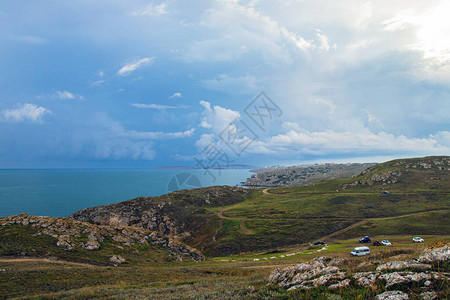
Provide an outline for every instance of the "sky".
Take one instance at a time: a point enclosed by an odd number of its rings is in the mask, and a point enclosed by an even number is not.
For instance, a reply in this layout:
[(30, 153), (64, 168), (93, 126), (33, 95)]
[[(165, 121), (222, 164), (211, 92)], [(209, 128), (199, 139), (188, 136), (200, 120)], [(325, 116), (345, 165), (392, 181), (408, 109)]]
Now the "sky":
[(257, 166), (298, 164), (316, 162), (379, 162), (395, 158), (450, 154), (450, 2), (413, 0), (276, 0), (144, 1), (86, 0), (48, 1), (2, 0), (0, 4), (0, 168), (110, 168), (174, 166), (228, 166), (238, 164)]

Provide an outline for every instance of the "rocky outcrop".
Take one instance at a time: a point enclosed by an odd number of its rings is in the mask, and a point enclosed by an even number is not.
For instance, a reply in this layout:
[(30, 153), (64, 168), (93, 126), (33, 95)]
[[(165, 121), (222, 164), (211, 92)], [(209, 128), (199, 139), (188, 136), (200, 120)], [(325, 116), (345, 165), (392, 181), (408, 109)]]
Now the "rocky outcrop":
[(416, 283), (421, 282), (425, 283), (426, 281), (434, 279), (440, 279), (441, 277), (436, 273), (426, 273), (422, 272), (418, 273), (410, 272), (392, 272), (394, 273), (389, 273), (378, 275), (378, 279), (386, 281), (386, 288), (390, 288), (390, 287), (398, 284), (402, 284), (416, 282)]
[(121, 264), (125, 262), (126, 260), (121, 256), (119, 255), (115, 255), (111, 257), (110, 260), (112, 262), (116, 264)]
[(152, 231), (156, 231), (180, 240), (188, 239), (207, 224), (214, 215), (205, 216), (204, 212), (206, 207), (226, 206), (242, 201), (244, 196), (250, 191), (241, 187), (219, 186), (178, 191), (158, 197), (142, 197), (114, 204), (82, 209), (70, 215), (69, 217), (79, 221), (88, 222), (100, 225), (141, 227)]
[[(331, 261), (321, 257), (311, 262), (303, 263), (282, 269), (278, 269), (272, 272), (269, 278), (270, 283), (275, 283), (281, 287), (289, 288), (287, 290), (304, 289), (310, 289), (325, 285), (338, 284), (338, 281), (345, 278), (346, 273), (335, 266), (328, 265), (327, 263)], [(341, 286), (346, 284), (341, 282)]]
[(22, 215), (0, 218), (0, 226), (18, 225), (22, 226), (26, 226), (33, 230), (33, 236), (47, 235), (57, 239), (56, 246), (66, 250), (81, 249), (92, 251), (101, 249), (103, 240), (110, 239), (118, 243), (123, 247), (140, 244), (144, 244), (155, 245), (166, 249), (174, 255), (178, 257), (183, 257), (199, 261), (204, 260), (204, 256), (199, 251), (160, 233), (146, 229), (127, 226), (117, 226), (97, 225), (85, 222), (78, 221), (68, 218), (58, 218)]
[(450, 262), (450, 248), (448, 244), (437, 243), (432, 245), (431, 245), (420, 255), (419, 260), (421, 262), (435, 263), (438, 262)]
[(432, 268), (432, 266), (428, 264), (425, 264), (419, 263), (415, 260), (411, 260), (409, 261), (393, 261), (382, 264), (377, 267), (377, 272), (382, 272), (388, 270), (400, 270), (411, 269), (424, 270), (428, 270)]
[(377, 183), (381, 183), (383, 185), (388, 185), (397, 183), (402, 173), (401, 171), (386, 171), (388, 172), (383, 172), (374, 174), (369, 177), (359, 180), (349, 184), (345, 184), (341, 187), (344, 189), (357, 186), (362, 184), (362, 186), (367, 185), (371, 186)]
[[(300, 289), (307, 290), (319, 287), (327, 287), (330, 289), (335, 289), (344, 288), (353, 285), (373, 289), (377, 289), (382, 285), (387, 292), (377, 295), (376, 299), (408, 299), (408, 294), (398, 291), (388, 291), (391, 289), (410, 289), (411, 285), (417, 286), (419, 291), (423, 294), (423, 298), (430, 299), (435, 296), (432, 289), (436, 286), (442, 285), (442, 282), (450, 281), (449, 274), (433, 270), (432, 265), (418, 262), (418, 260), (398, 261), (392, 261), (381, 264), (377, 267), (376, 271), (368, 272), (360, 272), (352, 273), (345, 266), (345, 260), (320, 257), (311, 261), (291, 266), (281, 269), (277, 269), (272, 272), (269, 278), (269, 283), (291, 290)], [(431, 263), (439, 261), (446, 261), (447, 257), (448, 245), (443, 243), (439, 243), (426, 250), (420, 255), (423, 261), (427, 261)]]

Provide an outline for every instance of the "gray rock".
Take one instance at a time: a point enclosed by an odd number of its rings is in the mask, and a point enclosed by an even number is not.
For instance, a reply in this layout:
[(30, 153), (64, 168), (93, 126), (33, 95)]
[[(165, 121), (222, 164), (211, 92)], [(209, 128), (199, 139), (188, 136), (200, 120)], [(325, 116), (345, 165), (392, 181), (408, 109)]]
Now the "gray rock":
[(351, 280), (349, 279), (345, 279), (338, 283), (330, 285), (329, 288), (330, 289), (338, 289), (342, 288), (347, 287), (350, 285)]
[(398, 284), (413, 282), (419, 282), (423, 280), (423, 281), (431, 279), (433, 276), (430, 274), (426, 273), (422, 273), (404, 272), (402, 273), (396, 272), (392, 273), (390, 273), (384, 274), (379, 276), (380, 279), (386, 280), (386, 288), (388, 288), (393, 285)]
[(341, 280), (345, 278), (346, 274), (337, 267), (335, 266), (327, 266), (323, 263), (331, 259), (318, 258), (314, 260), (314, 261), (295, 265), (282, 269), (278, 269), (272, 272), (269, 278), (269, 282), (276, 284), (281, 287), (285, 287), (289, 290), (302, 289), (309, 289), (323, 285), (327, 285), (330, 280)]
[(438, 248), (429, 248), (425, 249), (419, 257), (419, 261), (422, 262), (432, 262), (430, 263), (437, 262), (450, 261), (450, 249), (449, 245), (445, 245), (445, 246)]
[(69, 237), (65, 235), (60, 235), (57, 242), (57, 246), (68, 250), (72, 250), (74, 248), (74, 244), (71, 241)]
[(114, 263), (120, 264), (125, 262), (126, 261), (123, 257), (118, 255), (113, 255), (115, 256), (110, 257), (110, 261)]
[(100, 244), (95, 240), (90, 240), (86, 242), (83, 246), (84, 249), (89, 250), (96, 250), (100, 248)]
[(357, 284), (361, 286), (368, 287), (374, 286), (377, 278), (376, 273), (372, 272), (362, 272), (358, 273), (355, 273), (354, 276), (355, 281), (356, 279)]
[(387, 291), (383, 293), (376, 296), (375, 299), (380, 300), (408, 300), (409, 298), (408, 294), (405, 293), (400, 291)]
[(420, 294), (421, 298), (424, 300), (433, 300), (437, 299), (437, 294), (435, 292), (429, 291), (428, 292), (424, 292)]
[(392, 261), (384, 264), (379, 265), (376, 270), (378, 271), (376, 272), (380, 272), (388, 270), (404, 270), (410, 268), (424, 270), (431, 269), (431, 265), (426, 264), (418, 263), (414, 261)]

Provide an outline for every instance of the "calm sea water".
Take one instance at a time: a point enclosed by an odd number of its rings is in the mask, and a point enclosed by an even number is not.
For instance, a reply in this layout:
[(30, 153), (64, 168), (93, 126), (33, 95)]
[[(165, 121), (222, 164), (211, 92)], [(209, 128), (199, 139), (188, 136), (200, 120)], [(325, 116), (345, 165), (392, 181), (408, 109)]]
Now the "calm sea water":
[(202, 186), (223, 185), (236, 185), (250, 176), (249, 170), (237, 169), (222, 170), (219, 177), (218, 171), (214, 171), (216, 182), (212, 182), (212, 178), (201, 170), (159, 170), (151, 169), (119, 170), (0, 170), (0, 217), (24, 213), (57, 217), (62, 216), (64, 217), (82, 208), (115, 203), (142, 196), (156, 196), (168, 193), (170, 190)]

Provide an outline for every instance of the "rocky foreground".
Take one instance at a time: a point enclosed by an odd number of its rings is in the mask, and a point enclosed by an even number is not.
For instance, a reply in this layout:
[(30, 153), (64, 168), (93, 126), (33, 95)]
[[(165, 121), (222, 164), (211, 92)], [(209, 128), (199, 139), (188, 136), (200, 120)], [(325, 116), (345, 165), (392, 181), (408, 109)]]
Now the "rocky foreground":
[(344, 258), (332, 258), (318, 257), (312, 261), (291, 266), (273, 271), (269, 278), (270, 283), (291, 290), (306, 290), (324, 287), (332, 290), (358, 286), (381, 291), (375, 299), (406, 299), (410, 297), (422, 299), (436, 299), (443, 297), (435, 292), (439, 286), (450, 283), (450, 275), (448, 267), (450, 261), (450, 248), (448, 244), (441, 244), (437, 243), (426, 249), (418, 258), (405, 261), (393, 261), (385, 262), (377, 261), (361, 263), (356, 269), (367, 269), (371, 271), (357, 272), (350, 272), (348, 266), (349, 261)]
[[(202, 253), (195, 249), (161, 234), (161, 233), (142, 228), (127, 226), (117, 226), (97, 225), (86, 222), (82, 222), (68, 218), (56, 218), (21, 214), (19, 215), (0, 218), (0, 226), (5, 228), (9, 226), (20, 226), (33, 231), (32, 236), (49, 236), (56, 239), (55, 245), (68, 251), (75, 250), (80, 250), (95, 251), (101, 249), (104, 242), (110, 242), (114, 244), (117, 249), (123, 250), (138, 245), (152, 245), (160, 247), (168, 251), (179, 260), (188, 259), (198, 261), (204, 260)], [(120, 255), (113, 255), (109, 260), (114, 263), (122, 263), (126, 260)]]

